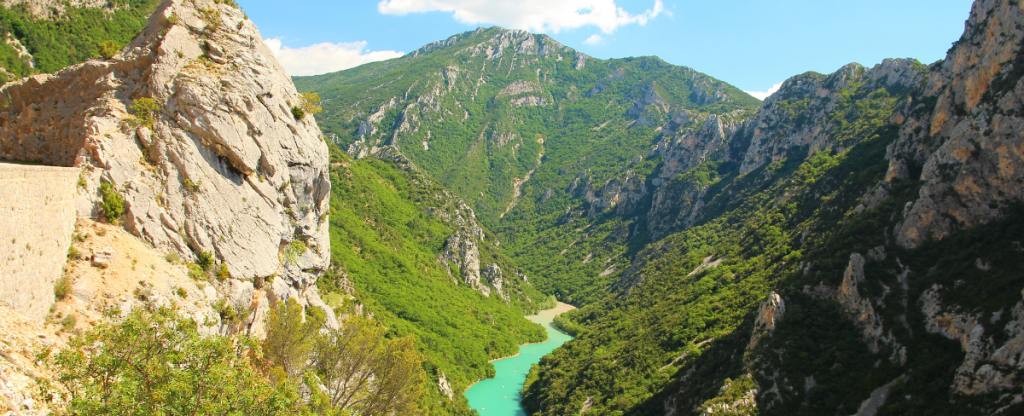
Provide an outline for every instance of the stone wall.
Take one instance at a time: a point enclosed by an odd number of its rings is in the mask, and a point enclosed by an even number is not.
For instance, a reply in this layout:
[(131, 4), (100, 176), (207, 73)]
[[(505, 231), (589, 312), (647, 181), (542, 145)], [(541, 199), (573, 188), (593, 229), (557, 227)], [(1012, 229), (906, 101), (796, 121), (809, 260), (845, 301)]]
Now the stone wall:
[(76, 218), (76, 187), (80, 170), (76, 168), (18, 165), (0, 163), (0, 300), (7, 302), (16, 310), (33, 320), (42, 323), (55, 300), (53, 290), (54, 284), (61, 275), (70, 245)]

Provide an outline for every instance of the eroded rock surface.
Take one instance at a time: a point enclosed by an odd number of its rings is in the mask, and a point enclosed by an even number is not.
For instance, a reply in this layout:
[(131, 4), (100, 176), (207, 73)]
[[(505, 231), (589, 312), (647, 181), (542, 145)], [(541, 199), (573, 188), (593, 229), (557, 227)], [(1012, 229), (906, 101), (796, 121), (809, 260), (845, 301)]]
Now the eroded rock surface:
[(0, 113), (0, 157), (39, 161), (48, 164), (81, 167), (86, 191), (81, 198), (79, 216), (101, 216), (98, 192), (101, 183), (109, 183), (125, 200), (125, 228), (162, 250), (176, 253), (186, 260), (195, 260), (201, 252), (211, 252), (218, 263), (226, 264), (233, 279), (271, 283), (275, 278), (302, 294), (328, 266), (329, 242), (326, 220), (330, 190), (327, 149), (313, 117), (294, 118), (292, 108), (302, 104), (290, 78), (264, 43), (258, 29), (239, 9), (211, 0), (166, 0), (160, 5), (141, 34), (122, 52), (110, 60), (93, 60), (50, 74), (31, 77), (3, 86), (6, 105)]
[(906, 178), (917, 169), (924, 184), (920, 191), (920, 197), (909, 209), (896, 235), (898, 243), (907, 248), (917, 247), (929, 238), (940, 240), (959, 230), (990, 222), (1000, 216), (1001, 209), (1024, 200), (1024, 137), (1020, 133), (1024, 128), (1023, 104), (1024, 86), (1020, 81), (1024, 60), (1020, 46), (1024, 38), (1024, 9), (1018, 2), (1007, 0), (982, 0), (974, 3), (963, 37), (956, 43), (947, 56), (931, 73), (920, 97), (896, 116), (904, 120), (899, 139), (889, 150), (889, 179)]

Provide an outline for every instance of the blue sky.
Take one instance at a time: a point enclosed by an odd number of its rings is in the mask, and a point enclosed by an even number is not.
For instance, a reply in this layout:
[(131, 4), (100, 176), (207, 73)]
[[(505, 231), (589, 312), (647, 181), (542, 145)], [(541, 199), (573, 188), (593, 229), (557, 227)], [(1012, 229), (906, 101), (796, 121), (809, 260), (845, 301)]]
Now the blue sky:
[(864, 0), (856, 1), (806, 0), (439, 0), (292, 0), (286, 3), (267, 0), (238, 0), (289, 72), (295, 76), (332, 72), (372, 61), (397, 57), (430, 42), (478, 27), (497, 25), (546, 33), (562, 43), (597, 58), (655, 55), (673, 64), (688, 66), (748, 91), (765, 92), (788, 77), (808, 71), (829, 73), (852, 61), (871, 66), (886, 58), (916, 58), (927, 64), (943, 58), (948, 48), (962, 33), (972, 0)]

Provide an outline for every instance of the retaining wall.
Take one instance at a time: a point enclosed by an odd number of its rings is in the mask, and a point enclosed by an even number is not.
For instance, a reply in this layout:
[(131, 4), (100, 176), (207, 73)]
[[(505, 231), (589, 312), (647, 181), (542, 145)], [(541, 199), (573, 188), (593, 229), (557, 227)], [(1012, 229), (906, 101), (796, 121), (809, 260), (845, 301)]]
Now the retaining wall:
[(34, 321), (43, 322), (55, 300), (53, 288), (65, 265), (77, 216), (76, 203), (77, 184), (80, 168), (20, 165), (0, 163), (0, 299)]

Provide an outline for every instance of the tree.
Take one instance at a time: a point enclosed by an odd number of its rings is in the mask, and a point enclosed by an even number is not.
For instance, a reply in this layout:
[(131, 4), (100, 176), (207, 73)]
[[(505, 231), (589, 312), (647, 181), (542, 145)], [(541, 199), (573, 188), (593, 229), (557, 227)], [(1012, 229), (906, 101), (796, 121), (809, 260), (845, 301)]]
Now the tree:
[(295, 299), (290, 298), (285, 302), (278, 301), (267, 319), (267, 337), (263, 343), (266, 359), (272, 374), (281, 374), (293, 379), (300, 377), (305, 371), (314, 343), (317, 339), (321, 323), (304, 319), (303, 307), (297, 303)]
[(255, 370), (249, 357), (260, 355), (259, 346), (244, 337), (200, 336), (197, 323), (168, 308), (145, 310), (140, 308), (134, 310), (118, 324), (102, 324), (85, 335), (72, 341), (68, 350), (62, 351), (52, 358), (57, 375), (56, 381), (65, 388), (70, 397), (66, 411), (73, 415), (188, 415), (203, 414), (234, 415), (274, 415), (294, 410), (298, 402), (295, 385), (286, 383), (272, 384)]
[(311, 396), (309, 402), (312, 411), (319, 414), (345, 414), (349, 412), (362, 415), (415, 414), (423, 413), (415, 407), (420, 403), (425, 375), (421, 366), (424, 358), (416, 351), (414, 339), (410, 336), (389, 340), (385, 339), (386, 329), (378, 323), (360, 316), (349, 317), (339, 329), (328, 329), (323, 324), (324, 320), (311, 313), (303, 323), (302, 307), (290, 298), (287, 303), (279, 302), (268, 318), (268, 337), (264, 344), (271, 372), (306, 383)]

